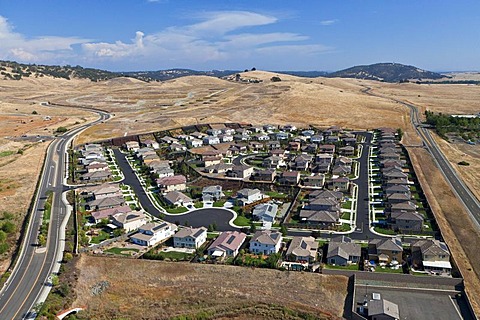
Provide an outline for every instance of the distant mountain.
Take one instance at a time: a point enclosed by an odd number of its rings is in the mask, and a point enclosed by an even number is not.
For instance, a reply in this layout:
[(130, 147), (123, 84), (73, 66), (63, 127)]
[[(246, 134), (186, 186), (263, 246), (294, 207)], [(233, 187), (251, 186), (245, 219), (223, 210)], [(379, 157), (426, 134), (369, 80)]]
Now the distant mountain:
[(46, 65), (25, 64), (9, 61), (0, 61), (0, 78), (7, 79), (18, 80), (29, 77), (36, 78), (48, 76), (56, 78), (62, 78), (70, 80), (74, 78), (83, 79), (89, 79), (92, 81), (99, 81), (111, 79), (119, 76), (118, 73), (102, 70), (90, 68), (84, 68), (80, 66), (58, 66), (54, 65), (50, 66)]
[(328, 74), (327, 77), (333, 77), (352, 78), (374, 80), (389, 82), (400, 82), (412, 79), (426, 79), (431, 80), (445, 78), (445, 76), (441, 74), (420, 69), (416, 67), (412, 66), (395, 63), (376, 63), (378, 64), (356, 66)]
[(122, 72), (119, 74), (126, 76), (132, 77), (143, 80), (149, 81), (151, 79), (161, 81), (169, 80), (185, 76), (200, 75), (210, 76), (215, 77), (221, 77), (240, 72), (235, 70), (222, 70), (200, 71), (188, 69), (169, 69), (167, 70), (149, 71), (127, 72)]

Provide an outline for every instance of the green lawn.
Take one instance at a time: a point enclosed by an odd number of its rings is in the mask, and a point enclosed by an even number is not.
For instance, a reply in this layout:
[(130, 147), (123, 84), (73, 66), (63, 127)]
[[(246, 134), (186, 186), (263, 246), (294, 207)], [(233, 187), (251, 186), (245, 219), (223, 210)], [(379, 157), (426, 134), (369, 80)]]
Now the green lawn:
[(388, 235), (394, 235), (398, 234), (393, 230), (391, 229), (387, 229), (376, 226), (375, 228), (374, 226), (374, 229), (376, 232)]
[(359, 270), (359, 268), (358, 264), (353, 264), (345, 266), (335, 266), (327, 264), (325, 264), (324, 268), (327, 269), (345, 270)]
[(194, 205), (195, 208), (203, 208), (203, 202), (195, 202)]
[(352, 207), (352, 201), (347, 201), (343, 203), (342, 203), (341, 207), (344, 209), (351, 209)]
[(239, 215), (238, 215), (236, 219), (235, 219), (233, 223), (238, 226), (250, 226), (251, 222), (251, 220), (243, 216)]
[(133, 198), (130, 196), (126, 196), (125, 199), (125, 201), (133, 201)]
[(167, 252), (159, 252), (158, 254), (159, 256), (163, 256), (165, 259), (176, 260), (191, 260), (193, 257), (193, 255), (188, 253), (180, 252), (171, 251)]
[(287, 196), (286, 194), (272, 191), (267, 191), (269, 192), (265, 192), (265, 194), (273, 198), (286, 198)]
[(178, 214), (183, 213), (188, 211), (188, 209), (182, 206), (174, 208), (165, 208), (165, 210), (169, 213), (174, 214)]
[(213, 204), (213, 207), (223, 207), (224, 203), (225, 205), (226, 200), (217, 200), (219, 201), (215, 201)]
[(403, 268), (401, 267), (398, 269), (392, 269), (389, 267), (382, 268), (378, 266), (375, 268), (375, 272), (390, 273), (404, 274), (403, 273)]
[(119, 255), (128, 256), (131, 254), (125, 252), (136, 252), (140, 251), (138, 249), (130, 248), (119, 248), (115, 247), (104, 251), (107, 252)]
[(105, 240), (110, 238), (110, 234), (102, 230), (98, 233), (100, 234), (97, 236), (92, 237), (90, 242), (93, 244), (98, 244)]
[(341, 232), (349, 231), (351, 229), (350, 224), (344, 223), (340, 226), (339, 226), (337, 230)]
[(350, 218), (350, 214), (352, 213), (348, 212), (344, 212), (341, 217), (341, 219), (349, 220)]

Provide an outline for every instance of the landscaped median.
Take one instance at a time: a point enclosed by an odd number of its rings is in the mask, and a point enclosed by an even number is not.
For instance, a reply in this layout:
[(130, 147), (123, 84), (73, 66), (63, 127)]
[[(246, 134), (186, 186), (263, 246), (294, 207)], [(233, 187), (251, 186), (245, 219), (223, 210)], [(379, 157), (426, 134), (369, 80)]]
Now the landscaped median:
[(45, 246), (47, 241), (48, 232), (51, 214), (51, 210), (53, 198), (53, 194), (50, 190), (47, 194), (47, 198), (44, 204), (43, 214), (42, 218), (42, 222), (38, 236), (38, 245), (41, 246)]

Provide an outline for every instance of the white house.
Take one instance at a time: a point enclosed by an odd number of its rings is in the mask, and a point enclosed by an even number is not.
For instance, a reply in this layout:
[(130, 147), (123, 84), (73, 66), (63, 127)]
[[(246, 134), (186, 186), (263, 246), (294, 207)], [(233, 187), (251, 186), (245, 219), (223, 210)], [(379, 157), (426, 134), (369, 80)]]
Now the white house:
[(198, 139), (190, 139), (192, 140), (187, 140), (186, 142), (188, 147), (193, 148), (201, 147), (203, 145), (203, 141)]
[(222, 191), (222, 186), (218, 185), (214, 185), (212, 186), (207, 186), (203, 188), (202, 193), (202, 200), (205, 201), (213, 201), (218, 200), (224, 196), (223, 192)]
[(125, 146), (128, 151), (132, 151), (136, 152), (139, 148), (140, 150), (140, 146), (138, 142), (139, 141), (127, 141), (126, 143), (125, 141)]
[(256, 206), (255, 207), (252, 214), (255, 217), (260, 221), (273, 223), (278, 210), (278, 206), (276, 204), (272, 203), (263, 203)]
[(242, 202), (243, 206), (260, 200), (263, 199), (263, 195), (259, 189), (251, 189), (246, 188), (239, 190), (237, 193), (237, 197), (238, 201)]
[(198, 248), (203, 245), (206, 241), (207, 237), (207, 230), (204, 226), (199, 228), (186, 228), (182, 229), (175, 234), (173, 238), (174, 242), (174, 247), (179, 248)]
[(250, 242), (249, 249), (252, 253), (259, 254), (269, 255), (274, 253), (278, 253), (281, 247), (282, 235), (279, 231), (262, 230), (264, 231), (257, 231), (252, 238)]
[(131, 236), (130, 237), (131, 241), (136, 244), (144, 246), (152, 246), (160, 242), (169, 238), (174, 234), (177, 229), (176, 225), (165, 222), (160, 223), (156, 222), (152, 222), (144, 225), (139, 228), (138, 232)]
[(219, 144), (220, 142), (220, 141), (219, 137), (215, 136), (208, 136), (203, 138), (203, 143), (207, 145)]
[(236, 231), (227, 231), (221, 233), (219, 237), (212, 243), (208, 249), (208, 255), (214, 257), (219, 258), (227, 256), (236, 256), (238, 253), (240, 248), (244, 242), (246, 238), (246, 234)]
[(141, 212), (133, 211), (125, 213), (123, 212), (115, 214), (112, 216), (112, 220), (113, 224), (119, 227), (124, 229), (127, 233), (138, 228), (146, 223), (146, 219), (145, 215)]

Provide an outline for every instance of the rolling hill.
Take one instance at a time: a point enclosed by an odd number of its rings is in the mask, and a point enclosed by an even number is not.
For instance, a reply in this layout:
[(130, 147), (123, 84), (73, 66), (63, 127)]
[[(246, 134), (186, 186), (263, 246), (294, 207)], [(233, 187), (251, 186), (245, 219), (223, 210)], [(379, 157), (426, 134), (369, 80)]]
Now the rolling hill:
[(414, 66), (405, 65), (396, 63), (379, 63), (375, 64), (355, 66), (350, 68), (331, 73), (326, 76), (331, 77), (351, 78), (373, 80), (388, 82), (400, 82), (415, 79), (422, 79), (434, 80), (444, 78), (446, 77), (441, 74), (420, 69)]

